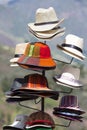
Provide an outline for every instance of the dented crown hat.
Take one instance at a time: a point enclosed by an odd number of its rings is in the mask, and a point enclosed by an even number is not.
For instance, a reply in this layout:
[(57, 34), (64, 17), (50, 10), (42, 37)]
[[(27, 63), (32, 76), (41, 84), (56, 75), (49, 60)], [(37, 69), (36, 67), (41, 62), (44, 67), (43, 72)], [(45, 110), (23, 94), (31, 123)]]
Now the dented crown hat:
[(59, 20), (57, 17), (56, 13), (53, 7), (50, 7), (46, 9), (44, 8), (39, 8), (36, 10), (35, 23), (28, 23), (28, 27), (30, 28), (34, 31), (40, 32), (47, 31), (51, 30), (52, 29), (56, 26), (60, 24), (60, 23), (64, 21), (64, 19)]
[(56, 81), (57, 84), (67, 86), (65, 87), (69, 87), (75, 89), (82, 87), (83, 85), (79, 79), (80, 77), (80, 69), (72, 66), (70, 65), (64, 65), (63, 69), (62, 69), (60, 74), (58, 74), (53, 77)]
[(82, 60), (86, 57), (83, 55), (83, 49), (84, 39), (75, 35), (71, 34), (68, 34), (65, 38), (65, 42), (60, 45), (57, 45), (57, 47), (63, 51), (65, 53), (77, 59)]
[(14, 57), (11, 59), (10, 60), (11, 65), (9, 66), (18, 66), (18, 64), (16, 64), (16, 63), (21, 55), (24, 54), (25, 49), (28, 44), (29, 43), (18, 43), (20, 44), (16, 44)]

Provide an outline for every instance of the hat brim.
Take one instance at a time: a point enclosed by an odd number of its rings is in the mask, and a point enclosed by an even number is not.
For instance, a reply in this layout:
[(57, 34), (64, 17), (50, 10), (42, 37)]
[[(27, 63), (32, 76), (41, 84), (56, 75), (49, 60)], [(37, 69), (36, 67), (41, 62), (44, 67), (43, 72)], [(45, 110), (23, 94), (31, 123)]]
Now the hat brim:
[(56, 68), (56, 64), (53, 60), (52, 58), (43, 58), (45, 59), (41, 58), (30, 57), (23, 55), (22, 55), (17, 62), (17, 64), (22, 65), (30, 66), (31, 67), (36, 67), (40, 68), (38, 67), (48, 69), (52, 69)]
[(62, 23), (64, 20), (64, 18), (60, 20), (56, 23), (50, 24), (36, 25), (34, 24), (36, 23), (28, 23), (28, 27), (32, 29), (33, 31), (42, 32), (51, 30), (55, 27)]
[(18, 67), (19, 65), (18, 64), (14, 62), (15, 63), (11, 63), (10, 66), (13, 67)]
[(86, 112), (78, 108), (74, 107), (61, 107), (63, 108), (59, 107), (54, 107), (54, 109), (55, 111), (64, 112), (74, 113), (80, 115), (85, 113)]
[(21, 68), (25, 69), (30, 70), (41, 72), (44, 70), (48, 70), (55, 69), (55, 67), (41, 67), (28, 65), (18, 64)]
[(11, 130), (9, 129), (13, 130), (11, 129), (18, 130), (23, 130), (25, 128), (21, 129), (23, 128), (19, 128), (12, 126), (5, 126), (4, 125), (3, 130), (9, 130), (7, 129)]
[(26, 126), (25, 128), (27, 129), (39, 127), (46, 128), (50, 128), (47, 130), (51, 130), (53, 128), (49, 125), (35, 124), (37, 125)]
[(33, 98), (31, 97), (27, 98), (29, 97), (24, 98), (26, 97), (15, 97), (17, 96), (7, 98), (6, 101), (6, 102), (11, 103), (23, 102), (24, 101), (36, 99), (39, 97), (37, 96), (32, 95), (35, 96)]
[(53, 77), (55, 78), (53, 79), (55, 79), (57, 84), (66, 85), (64, 86), (70, 87), (76, 89), (82, 87), (84, 85), (78, 80), (74, 79), (74, 82), (69, 80), (69, 78), (67, 79), (62, 78), (61, 75), (57, 75)]
[(72, 114), (68, 115), (67, 113), (65, 114), (61, 112), (59, 112), (53, 111), (53, 113), (55, 116), (63, 118), (69, 120), (74, 121), (78, 121), (82, 122), (82, 118), (84, 117), (77, 115), (70, 115)]
[(52, 91), (46, 90), (40, 90), (26, 89), (19, 89), (14, 91), (15, 95), (17, 95), (23, 97), (28, 97), (26, 98), (30, 97), (30, 95), (38, 96), (51, 98), (55, 100), (58, 100), (59, 96), (59, 93), (55, 91), (50, 90)]
[(48, 31), (42, 32), (38, 32), (32, 31), (30, 28), (29, 30), (34, 36), (40, 39), (45, 39), (49, 40), (55, 37), (55, 36), (59, 37), (63, 35), (64, 35), (65, 31), (65, 28), (60, 28), (62, 29), (55, 29)]
[(62, 45), (57, 45), (57, 49), (58, 48), (64, 52), (65, 53), (72, 57), (77, 59), (80, 60), (84, 60), (85, 57), (82, 53), (77, 50), (73, 48), (67, 47), (69, 48), (65, 47), (60, 46)]
[(9, 62), (13, 63), (18, 61), (19, 57), (16, 57), (9, 60), (11, 61)]

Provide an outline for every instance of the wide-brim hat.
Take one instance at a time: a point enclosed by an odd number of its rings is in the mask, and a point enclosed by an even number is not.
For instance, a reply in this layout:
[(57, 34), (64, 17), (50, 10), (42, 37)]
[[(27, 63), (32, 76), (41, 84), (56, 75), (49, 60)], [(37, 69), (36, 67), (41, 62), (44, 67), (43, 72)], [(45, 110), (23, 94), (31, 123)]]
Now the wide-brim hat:
[(21, 86), (22, 88), (22, 85), (26, 83), (26, 79), (28, 75), (24, 76), (26, 77), (20, 78), (16, 78), (14, 79), (10, 88), (11, 89), (6, 92), (5, 93), (6, 96), (13, 96), (13, 91), (19, 89)]
[(59, 107), (54, 107), (54, 109), (55, 111), (64, 112), (74, 113), (80, 115), (85, 113), (85, 111), (81, 109), (80, 108), (78, 104), (77, 96), (71, 95), (66, 95), (62, 97), (60, 102)]
[(42, 111), (38, 111), (36, 112), (32, 112), (34, 113), (30, 114), (26, 123), (26, 125), (32, 126), (35, 125), (41, 125), (48, 126), (52, 128), (55, 128), (55, 124), (53, 119), (50, 114), (47, 113)]
[(25, 54), (21, 56), (17, 62), (17, 64), (26, 66), (39, 68), (50, 69), (55, 69), (56, 65), (55, 61), (53, 60), (51, 54), (49, 46), (47, 44), (40, 42), (36, 42), (34, 43), (28, 44), (27, 48), (25, 50)]
[(72, 56), (72, 57), (77, 59), (80, 60), (84, 60), (85, 56), (83, 54), (83, 38), (81, 38), (77, 36), (72, 34), (68, 34), (65, 39), (64, 43), (60, 44), (62, 45), (57, 45), (58, 48), (62, 50), (62, 51), (70, 56)]
[(30, 96), (29, 94), (27, 98), (27, 96), (25, 97), (17, 95), (18, 96), (11, 96), (6, 98), (6, 102), (9, 103), (16, 103), (30, 100), (35, 100), (39, 97), (34, 95), (35, 94), (30, 94)]
[(80, 69), (72, 66), (70, 65), (65, 65), (61, 71), (60, 74), (58, 74), (53, 77), (56, 81), (57, 84), (62, 85), (66, 85), (64, 86), (69, 87), (75, 89), (82, 87), (83, 85), (79, 79), (80, 77)]
[(62, 118), (73, 121), (78, 121), (82, 122), (83, 120), (82, 119), (83, 117), (78, 115), (78, 114), (69, 113), (67, 112), (63, 112), (53, 111), (53, 114), (58, 117)]
[(20, 88), (13, 91), (14, 94), (17, 95), (23, 95), (24, 97), (28, 97), (29, 94), (33, 94), (39, 96), (45, 97), (49, 97), (57, 100), (59, 96), (59, 93), (53, 90), (48, 87), (48, 82), (46, 77), (37, 73), (32, 74), (28, 75), (25, 85), (24, 83)]
[(24, 130), (26, 121), (27, 121), (28, 117), (27, 115), (23, 115), (19, 114), (21, 115), (17, 115), (14, 121), (11, 125), (4, 126), (3, 129), (4, 130), (10, 129), (8, 130), (13, 129), (20, 130)]
[(18, 43), (20, 44), (16, 44), (14, 57), (11, 59), (10, 58), (10, 63), (14, 63), (15, 64), (18, 60), (21, 55), (24, 54), (25, 49), (28, 44), (29, 43)]
[(58, 19), (55, 11), (53, 7), (49, 7), (48, 9), (42, 8), (38, 8), (36, 11), (36, 17), (35, 22), (31, 23), (28, 23), (28, 28), (29, 26), (32, 30), (40, 32), (44, 31), (48, 31), (52, 29), (57, 26), (64, 21), (64, 18), (60, 20)]
[(65, 28), (57, 27), (49, 31), (39, 32), (34, 31), (29, 28), (29, 30), (33, 35), (39, 39), (45, 39), (49, 40), (55, 37), (55, 36), (59, 37), (63, 35), (64, 35), (65, 31)]

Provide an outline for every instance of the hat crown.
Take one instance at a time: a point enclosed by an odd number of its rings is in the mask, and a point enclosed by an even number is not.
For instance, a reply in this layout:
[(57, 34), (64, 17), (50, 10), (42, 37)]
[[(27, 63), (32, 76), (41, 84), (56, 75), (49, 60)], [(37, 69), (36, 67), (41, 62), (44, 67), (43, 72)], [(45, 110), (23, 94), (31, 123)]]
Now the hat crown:
[(54, 11), (53, 7), (49, 7), (48, 9), (41, 8), (37, 9), (36, 14), (36, 22), (34, 23), (42, 23), (54, 21), (57, 21), (58, 19), (56, 15), (55, 10)]
[(18, 121), (22, 123), (29, 117), (26, 115), (17, 115), (15, 119), (15, 121)]
[(19, 43), (21, 44), (17, 44), (15, 50), (15, 54), (24, 54), (25, 49), (28, 44), (29, 43)]
[(62, 107), (66, 108), (64, 107), (68, 108), (66, 107), (70, 107), (74, 108), (72, 107), (77, 108), (79, 107), (78, 104), (77, 96), (71, 95), (65, 95), (67, 96), (63, 96), (62, 98), (59, 106)]
[(69, 65), (65, 65), (61, 73), (62, 76), (66, 76), (66, 77), (74, 79), (79, 80), (80, 74), (80, 69), (79, 68), (75, 68), (75, 67)]
[(82, 49), (83, 49), (83, 38), (81, 38), (77, 36), (72, 34), (68, 34), (65, 39), (65, 44), (70, 44), (78, 47)]
[(35, 123), (35, 121), (38, 125), (40, 121), (42, 121), (42, 125), (44, 121), (45, 125), (49, 125), (48, 122), (50, 122), (53, 128), (54, 126), (55, 128), (55, 124), (53, 119), (49, 114), (45, 112), (39, 111), (40, 112), (35, 112), (31, 114), (28, 118), (29, 119), (26, 121), (31, 123), (31, 125)]
[(49, 46), (43, 43), (37, 42), (33, 44), (32, 43), (28, 45), (26, 49), (25, 50), (25, 55), (31, 57), (45, 58), (50, 58), (51, 56), (50, 48), (48, 47)]
[(32, 74), (30, 75), (29, 75), (27, 83), (26, 84), (28, 85), (24, 85), (27, 87), (32, 89), (36, 89), (36, 91), (39, 87), (40, 88), (42, 89), (47, 88), (47, 81), (46, 77), (42, 76), (44, 75), (36, 74)]
[(17, 115), (12, 125), (10, 126), (18, 128), (24, 128), (25, 124), (26, 120), (27, 122), (28, 116), (26, 115)]

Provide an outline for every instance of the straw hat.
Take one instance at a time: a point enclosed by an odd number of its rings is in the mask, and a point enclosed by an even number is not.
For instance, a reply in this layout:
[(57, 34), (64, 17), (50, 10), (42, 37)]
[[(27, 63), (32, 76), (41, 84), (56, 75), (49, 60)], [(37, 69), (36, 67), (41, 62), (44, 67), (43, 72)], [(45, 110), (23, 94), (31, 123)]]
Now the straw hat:
[(29, 43), (18, 43), (20, 44), (16, 44), (15, 51), (14, 58), (10, 59), (10, 61), (11, 65), (9, 66), (18, 66), (18, 64), (16, 64), (16, 63), (21, 55), (24, 54), (25, 49), (28, 44)]
[(33, 30), (29, 28), (29, 31), (36, 37), (40, 39), (44, 39), (49, 40), (55, 37), (56, 36), (60, 37), (60, 36), (64, 35), (65, 31), (65, 28), (57, 27), (56, 28), (52, 28), (54, 29), (48, 31), (40, 32), (33, 31)]
[(72, 34), (68, 34), (65, 38), (65, 42), (63, 44), (59, 45), (56, 46), (63, 51), (65, 53), (77, 59), (82, 60), (86, 57), (83, 55), (83, 38), (81, 38), (77, 36)]
[(79, 81), (80, 73), (80, 69), (78, 68), (76, 68), (70, 65), (65, 65), (61, 71), (61, 73), (56, 75), (53, 77), (56, 81), (57, 84), (61, 85), (75, 89), (82, 87), (84, 85), (80, 82), (82, 81)]
[(52, 29), (57, 26), (65, 20), (63, 19), (59, 20), (57, 17), (56, 13), (53, 7), (49, 7), (48, 9), (42, 8), (38, 8), (36, 11), (35, 22), (31, 23), (28, 23), (28, 27), (29, 27), (34, 31), (40, 32), (47, 31), (51, 30)]

